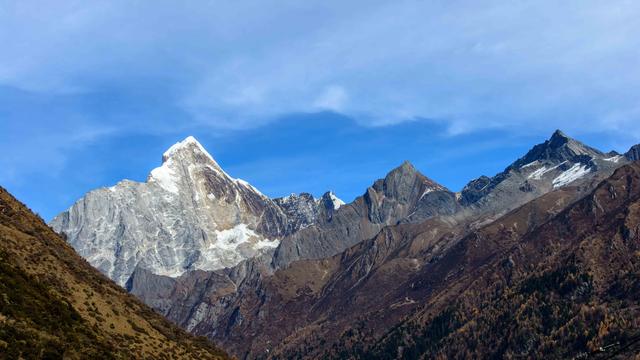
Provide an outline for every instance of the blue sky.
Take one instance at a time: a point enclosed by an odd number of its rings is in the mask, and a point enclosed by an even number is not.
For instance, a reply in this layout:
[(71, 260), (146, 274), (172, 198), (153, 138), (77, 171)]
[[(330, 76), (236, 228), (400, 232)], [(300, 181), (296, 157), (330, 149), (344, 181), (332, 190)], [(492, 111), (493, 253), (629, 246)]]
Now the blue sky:
[(318, 195), (330, 188), (347, 201), (362, 193), (369, 184), (405, 159), (414, 163), (422, 172), (456, 191), (474, 176), (496, 173), (557, 128), (603, 150), (623, 151), (640, 140), (640, 21), (640, 4), (633, 1), (467, 1), (192, 1), (0, 1), (0, 183), (48, 220), (91, 188), (111, 185), (123, 178), (143, 181), (167, 147), (190, 134), (196, 136), (231, 175), (244, 178), (272, 197), (305, 190)]

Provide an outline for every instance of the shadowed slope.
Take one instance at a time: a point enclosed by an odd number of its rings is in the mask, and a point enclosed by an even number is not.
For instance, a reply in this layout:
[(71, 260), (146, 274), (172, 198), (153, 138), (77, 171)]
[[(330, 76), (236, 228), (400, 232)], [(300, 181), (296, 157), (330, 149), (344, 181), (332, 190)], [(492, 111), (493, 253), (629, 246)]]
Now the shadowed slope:
[(640, 309), (637, 305), (640, 298), (640, 165), (636, 163), (619, 168), (611, 177), (600, 183), (594, 191), (548, 220), (522, 229), (532, 210), (522, 208), (467, 236), (458, 243), (437, 262), (426, 266), (413, 280), (413, 287), (406, 293), (411, 299), (419, 295), (425, 300), (418, 309), (382, 336), (371, 335), (366, 326), (350, 330), (333, 348), (333, 358), (384, 359), (445, 358), (629, 358), (640, 350)]

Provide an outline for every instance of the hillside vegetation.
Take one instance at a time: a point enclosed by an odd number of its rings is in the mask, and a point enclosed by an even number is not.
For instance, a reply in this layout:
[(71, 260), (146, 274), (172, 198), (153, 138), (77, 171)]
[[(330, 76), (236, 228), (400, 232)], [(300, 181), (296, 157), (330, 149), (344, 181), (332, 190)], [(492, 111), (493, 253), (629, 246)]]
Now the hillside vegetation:
[(227, 359), (226, 354), (212, 345), (207, 339), (194, 337), (173, 325), (105, 277), (74, 252), (65, 240), (51, 230), (42, 220), (9, 194), (5, 189), (0, 188), (0, 359), (132, 359)]

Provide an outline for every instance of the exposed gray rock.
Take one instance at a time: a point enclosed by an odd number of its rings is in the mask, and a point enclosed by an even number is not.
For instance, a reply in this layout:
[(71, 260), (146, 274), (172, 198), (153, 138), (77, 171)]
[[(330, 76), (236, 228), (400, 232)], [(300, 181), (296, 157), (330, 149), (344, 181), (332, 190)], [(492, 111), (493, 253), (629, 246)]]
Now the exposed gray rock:
[(608, 176), (618, 167), (628, 162), (626, 158), (615, 153), (606, 154), (569, 137), (557, 129), (545, 143), (538, 144), (500, 173), (491, 178), (483, 176), (468, 183), (461, 192), (460, 199), (461, 205), (474, 211), (489, 213), (502, 214), (557, 188), (571, 184), (579, 184), (595, 178), (602, 178)]
[[(173, 295), (176, 282), (175, 278), (164, 276), (159, 276), (154, 274), (150, 271), (138, 266), (135, 269), (125, 285), (125, 288), (130, 292), (135, 288), (135, 294), (144, 302), (161, 313), (166, 313), (172, 307), (174, 302), (171, 298)], [(148, 294), (154, 296), (144, 296)]]
[(316, 223), (319, 216), (331, 217), (334, 211), (340, 208), (345, 203), (330, 192), (326, 192), (321, 198), (316, 199), (310, 194), (306, 193), (296, 194), (292, 194), (288, 196), (274, 199), (274, 201), (283, 211), (286, 215), (288, 220), (287, 235)]
[(639, 161), (640, 159), (640, 144), (639, 144), (632, 146), (626, 154), (625, 152), (625, 156), (628, 160), (633, 161)]
[(194, 138), (190, 137), (173, 146), (164, 153), (162, 166), (153, 170), (144, 184), (126, 180), (112, 187), (95, 190), (76, 202), (71, 208), (54, 218), (51, 225), (56, 231), (65, 235), (72, 246), (93, 265), (123, 286), (136, 267), (142, 267), (156, 274), (174, 276), (193, 269), (212, 270), (233, 266), (245, 259), (277, 246), (280, 238), (285, 235), (290, 227), (287, 216), (277, 204), (244, 181), (230, 177)]
[[(274, 268), (281, 268), (296, 260), (322, 258), (334, 255), (359, 242), (373, 237), (385, 226), (397, 224), (401, 222), (419, 222), (436, 215), (452, 215), (459, 209), (455, 194), (421, 174), (407, 161), (393, 170), (383, 179), (377, 180), (366, 192), (351, 203), (334, 210), (330, 216), (319, 216), (315, 224), (283, 238), (280, 245), (276, 250), (273, 261)], [(330, 207), (325, 207), (325, 211), (331, 211)]]

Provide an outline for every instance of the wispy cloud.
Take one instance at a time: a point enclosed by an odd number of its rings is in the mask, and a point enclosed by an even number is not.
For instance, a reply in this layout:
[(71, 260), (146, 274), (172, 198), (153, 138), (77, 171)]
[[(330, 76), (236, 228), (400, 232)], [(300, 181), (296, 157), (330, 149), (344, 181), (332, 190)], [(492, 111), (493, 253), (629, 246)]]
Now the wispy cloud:
[[(424, 119), (446, 125), (448, 135), (458, 135), (486, 129), (502, 129), (514, 133), (547, 133), (550, 128), (562, 128), (574, 134), (606, 132), (618, 135), (624, 144), (640, 138), (637, 126), (640, 98), (640, 3), (624, 0), (598, 1), (594, 0), (450, 1), (252, 1), (246, 0), (197, 2), (100, 0), (96, 1), (63, 0), (54, 2), (0, 0), (0, 130), (6, 135), (0, 149), (26, 155), (43, 148), (47, 166), (64, 163), (69, 148), (115, 132), (181, 132), (188, 128), (207, 126), (218, 132), (259, 127), (287, 114), (331, 110), (354, 118), (362, 126), (392, 125)], [(52, 104), (35, 101), (41, 112), (15, 109), (15, 97), (2, 101), (3, 89), (23, 92), (27, 98), (55, 99)], [(17, 161), (3, 160), (5, 178), (16, 171)], [(17, 123), (41, 131), (36, 134), (25, 133)], [(47, 116), (50, 107), (56, 107), (55, 118)], [(26, 135), (27, 141), (13, 140)]]
[(490, 126), (577, 127), (576, 118), (597, 130), (608, 125), (607, 118), (622, 123), (637, 119), (635, 107), (639, 99), (640, 71), (635, 65), (640, 59), (640, 5), (633, 1), (488, 1), (458, 1), (338, 2), (252, 1), (195, 3), (104, 1), (90, 2), (68, 1), (45, 4), (33, 1), (4, 1), (0, 6), (0, 41), (4, 45), (0, 61), (0, 83), (25, 89), (49, 92), (93, 91), (107, 84), (124, 81), (131, 75), (170, 79), (177, 90), (171, 100), (203, 122), (216, 126), (244, 128), (259, 125), (282, 114), (327, 108), (357, 117), (365, 124), (387, 124), (419, 118), (440, 118), (450, 122), (452, 134)]
[(314, 106), (321, 110), (330, 110), (338, 112), (342, 111), (345, 107), (348, 100), (348, 95), (346, 91), (343, 87), (335, 85), (331, 85), (333, 86), (328, 86), (314, 102)]

